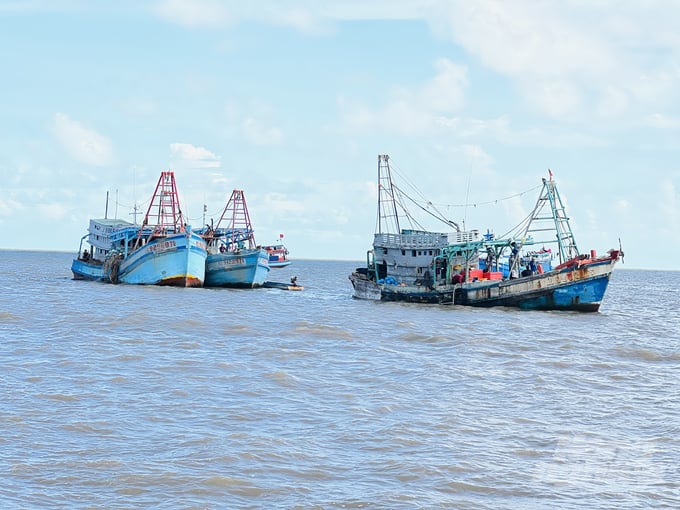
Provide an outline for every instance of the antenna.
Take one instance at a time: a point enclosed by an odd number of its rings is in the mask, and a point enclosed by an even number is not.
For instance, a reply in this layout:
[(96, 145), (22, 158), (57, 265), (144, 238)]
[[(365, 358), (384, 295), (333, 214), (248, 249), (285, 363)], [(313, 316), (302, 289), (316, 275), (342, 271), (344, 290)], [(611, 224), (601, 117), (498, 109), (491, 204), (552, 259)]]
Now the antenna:
[(138, 207), (136, 203), (135, 204), (133, 207), (133, 213), (129, 213), (133, 215), (133, 221), (136, 226), (137, 224), (137, 216), (139, 208)]
[(395, 187), (392, 180), (391, 171), (389, 164), (389, 155), (384, 154), (378, 156), (378, 206), (377, 229), (377, 233), (401, 233), (397, 208), (397, 199), (395, 196)]

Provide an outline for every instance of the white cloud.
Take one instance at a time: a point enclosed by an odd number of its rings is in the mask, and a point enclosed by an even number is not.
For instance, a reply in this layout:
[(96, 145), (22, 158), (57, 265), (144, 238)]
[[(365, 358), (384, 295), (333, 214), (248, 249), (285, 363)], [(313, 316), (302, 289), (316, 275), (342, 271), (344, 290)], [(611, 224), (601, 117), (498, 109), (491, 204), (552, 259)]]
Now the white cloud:
[(66, 115), (62, 113), (56, 113), (54, 117), (53, 127), (53, 131), (56, 138), (70, 155), (76, 160), (88, 164), (98, 166), (105, 166), (111, 164), (113, 159), (112, 145), (109, 139), (92, 129), (86, 128), (76, 121), (71, 119)]
[(456, 1), (431, 2), (430, 8), (423, 11), (434, 32), (464, 47), (469, 54), (480, 59), (484, 66), (509, 78), (528, 104), (549, 117), (564, 120), (591, 118), (594, 111), (601, 118), (619, 119), (626, 114), (641, 115), (650, 109), (660, 109), (662, 105), (677, 101), (680, 77), (676, 63), (680, 52), (680, 38), (675, 27), (679, 8), (660, 2), (632, 3), (623, 7), (609, 1), (595, 3), (572, 0), (557, 3), (525, 1), (479, 0), (474, 2)]
[[(675, 24), (678, 8), (660, 0), (622, 6), (610, 0), (595, 3), (572, 0), (550, 2), (487, 0), (429, 0), (425, 2), (402, 0), (363, 2), (359, 0), (345, 0), (341, 2), (319, 2), (300, 0), (262, 0), (258, 2), (220, 2), (216, 0), (161, 0), (155, 9), (163, 18), (187, 26), (221, 26), (247, 21), (290, 27), (306, 33), (325, 34), (334, 22), (350, 20), (425, 20), (436, 35), (452, 40), (488, 68), (510, 78), (529, 106), (549, 117), (568, 121), (582, 120), (596, 112), (600, 118), (620, 118), (626, 113), (647, 111), (652, 104), (657, 108), (676, 98), (680, 77), (675, 64), (680, 49), (680, 41)], [(465, 77), (452, 72), (442, 74), (420, 93), (425, 94), (420, 100), (436, 109), (457, 108), (463, 98), (459, 96)], [(400, 116), (415, 114), (415, 122), (423, 120), (421, 116), (395, 104), (391, 112)], [(405, 130), (410, 133), (418, 129), (417, 125)], [(657, 51), (664, 48), (665, 56)]]
[(467, 80), (467, 68), (455, 63), (448, 59), (440, 58), (432, 64), (436, 72), (432, 79), (416, 89), (403, 88), (392, 91), (391, 100), (380, 109), (375, 110), (362, 105), (351, 105), (341, 98), (339, 104), (344, 110), (343, 116), (345, 124), (351, 131), (359, 130), (389, 132), (409, 136), (426, 134), (441, 127), (443, 123), (441, 118), (443, 114), (454, 112), (462, 106)]
[[(572, 22), (567, 9), (563, 12), (551, 4), (530, 2), (506, 2), (499, 0), (483, 0), (475, 2), (460, 1), (449, 4), (438, 12), (447, 23), (451, 38), (463, 45), (470, 52), (479, 56), (487, 66), (505, 74), (519, 77), (540, 74), (548, 76), (562, 76), (573, 73), (586, 74), (606, 72), (611, 66), (612, 58), (604, 34), (584, 29), (582, 23)], [(433, 22), (439, 27), (442, 23), (442, 19)]]
[(462, 105), (464, 97), (464, 91), (467, 85), (467, 67), (457, 64), (446, 58), (440, 58), (434, 64), (436, 74), (432, 80), (424, 86), (420, 92), (420, 102), (431, 111), (441, 113), (449, 112), (458, 110)]
[(178, 167), (201, 168), (216, 168), (220, 167), (220, 157), (203, 147), (198, 147), (188, 143), (171, 143), (170, 149), (174, 165)]

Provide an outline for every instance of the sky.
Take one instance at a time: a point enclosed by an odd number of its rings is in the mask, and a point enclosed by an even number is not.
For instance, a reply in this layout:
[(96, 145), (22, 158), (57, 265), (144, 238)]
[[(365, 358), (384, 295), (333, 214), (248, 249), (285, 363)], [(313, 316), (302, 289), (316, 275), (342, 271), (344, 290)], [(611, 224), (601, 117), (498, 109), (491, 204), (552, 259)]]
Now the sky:
[[(293, 259), (365, 260), (376, 227), (378, 154), (389, 154), (393, 170), (412, 183), (431, 204), (462, 227), (503, 234), (522, 220), (534, 206), (541, 182), (552, 171), (581, 252), (622, 247), (625, 253), (623, 268), (679, 270), (680, 221), (680, 3), (663, 1), (504, 0), (262, 0), (254, 2), (206, 0), (110, 1), (84, 0), (0, 0), (0, 249), (77, 251), (90, 218), (115, 217), (133, 221), (135, 206), (143, 215), (162, 171), (174, 170), (183, 211), (194, 227), (218, 218), (233, 189), (243, 189), (258, 244), (274, 243), (281, 233)], [(430, 230), (447, 231), (441, 224), (424, 224)]]

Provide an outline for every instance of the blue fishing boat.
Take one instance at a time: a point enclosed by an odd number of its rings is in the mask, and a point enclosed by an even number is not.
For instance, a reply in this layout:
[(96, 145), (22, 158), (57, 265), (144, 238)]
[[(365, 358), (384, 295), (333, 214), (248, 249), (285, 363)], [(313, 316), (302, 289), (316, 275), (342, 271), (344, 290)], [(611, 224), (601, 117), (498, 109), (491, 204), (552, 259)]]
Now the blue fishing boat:
[(90, 219), (87, 234), (81, 238), (77, 255), (72, 262), (71, 269), (75, 279), (98, 281), (104, 280), (104, 262), (109, 255), (112, 248), (111, 234), (119, 229), (134, 226), (128, 221), (117, 219), (110, 219), (105, 217), (101, 219)]
[(173, 171), (166, 171), (161, 174), (142, 225), (125, 226), (114, 230), (109, 234), (113, 246), (103, 263), (103, 279), (115, 283), (188, 287), (199, 287), (203, 285), (207, 252), (204, 239), (187, 224), (182, 214)]
[[(416, 202), (393, 183), (387, 155), (380, 155), (378, 169), (378, 228), (374, 236), (373, 249), (368, 251), (366, 267), (357, 268), (349, 277), (357, 299), (449, 304), (482, 307), (506, 306), (534, 310), (565, 310), (587, 312), (599, 311), (611, 274), (617, 261), (623, 258), (622, 249), (612, 249), (600, 257), (594, 250), (584, 254), (579, 252), (566, 212), (551, 171), (549, 180), (544, 178), (538, 200), (529, 217), (503, 238), (497, 238), (492, 234), (481, 236), (477, 230), (461, 231), (456, 223), (436, 214), (431, 214), (456, 230), (446, 233), (400, 228), (400, 220), (414, 220), (403, 204)], [(556, 249), (545, 247), (556, 245)]]
[(200, 232), (207, 246), (208, 253), (205, 264), (205, 287), (234, 287), (253, 288), (262, 286), (269, 272), (269, 255), (264, 248), (257, 246), (243, 190), (234, 189), (216, 225), (207, 227)]

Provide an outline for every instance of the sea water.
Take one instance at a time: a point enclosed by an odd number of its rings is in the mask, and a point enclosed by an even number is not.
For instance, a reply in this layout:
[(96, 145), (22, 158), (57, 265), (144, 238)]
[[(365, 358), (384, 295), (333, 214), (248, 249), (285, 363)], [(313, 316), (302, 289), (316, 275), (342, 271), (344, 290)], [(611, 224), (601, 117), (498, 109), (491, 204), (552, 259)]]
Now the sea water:
[(680, 508), (680, 272), (635, 271), (618, 264), (599, 313), (541, 312), (356, 301), (348, 277), (357, 262), (295, 260), (289, 267), (270, 271), (269, 280), (285, 282), (296, 275), (304, 291), (195, 289), (114, 285), (73, 280), (69, 270), (72, 254), (1, 251), (0, 256), (0, 509), (86, 508), (172, 508), (427, 509)]

